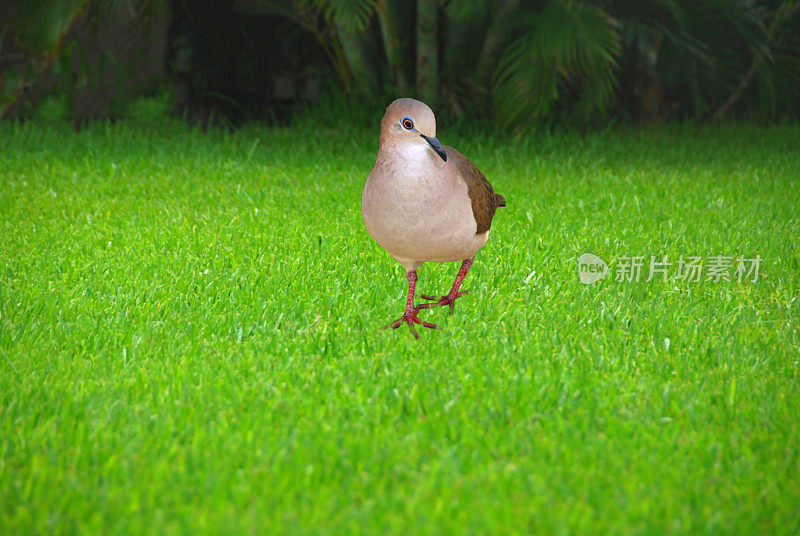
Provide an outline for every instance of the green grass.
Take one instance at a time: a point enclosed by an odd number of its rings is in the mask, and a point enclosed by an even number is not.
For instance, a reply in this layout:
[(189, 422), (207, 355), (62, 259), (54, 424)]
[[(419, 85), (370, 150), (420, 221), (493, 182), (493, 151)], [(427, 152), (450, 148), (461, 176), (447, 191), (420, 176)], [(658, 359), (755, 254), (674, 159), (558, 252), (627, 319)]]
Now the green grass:
[[(402, 269), (368, 237), (361, 221), (359, 195), (377, 149), (377, 120), (372, 130), (304, 124), (287, 129), (248, 127), (235, 133), (201, 132), (179, 125), (95, 124), (79, 134), (59, 123), (0, 123), (0, 534), (610, 534), (690, 534), (795, 535), (800, 529), (800, 200), (800, 127), (684, 126), (507, 140), (457, 136), (440, 124), (439, 138), (470, 156), (509, 202), (497, 215), (488, 245), (479, 253), (452, 318), (442, 309), (422, 313), (445, 330), (421, 330), (418, 342), (407, 331), (378, 329), (402, 312), (406, 288)], [(763, 259), (758, 282), (579, 283), (576, 258), (587, 250), (614, 262), (630, 255), (760, 255)], [(442, 294), (450, 287), (457, 265), (424, 265), (417, 291)]]

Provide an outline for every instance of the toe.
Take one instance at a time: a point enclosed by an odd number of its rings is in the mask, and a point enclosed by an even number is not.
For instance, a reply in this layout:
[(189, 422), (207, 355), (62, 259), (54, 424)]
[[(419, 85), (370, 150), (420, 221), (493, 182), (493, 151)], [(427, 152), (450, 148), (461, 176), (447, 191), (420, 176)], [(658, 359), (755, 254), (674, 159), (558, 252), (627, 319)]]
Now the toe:
[(414, 338), (418, 340), (420, 338), (418, 333), (414, 327), (414, 322), (410, 321), (408, 323), (409, 329), (414, 337)]

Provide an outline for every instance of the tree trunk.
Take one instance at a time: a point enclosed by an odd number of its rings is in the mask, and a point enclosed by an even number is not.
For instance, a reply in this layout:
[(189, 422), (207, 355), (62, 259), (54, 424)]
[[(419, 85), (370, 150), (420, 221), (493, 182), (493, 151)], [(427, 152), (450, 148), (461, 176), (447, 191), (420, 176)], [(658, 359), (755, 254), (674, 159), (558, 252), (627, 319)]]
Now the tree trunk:
[(393, 82), (397, 90), (401, 94), (406, 94), (408, 87), (402, 65), (402, 58), (398, 33), (397, 28), (392, 18), (392, 14), (387, 0), (377, 0), (375, 8), (380, 26), (389, 69), (393, 78)]
[(416, 74), (416, 86), (418, 96), (429, 105), (435, 104), (438, 99), (438, 35), (437, 28), (438, 19), (438, 0), (417, 0), (417, 51)]
[(518, 7), (518, 0), (506, 0), (505, 2), (501, 2), (494, 17), (488, 27), (481, 51), (476, 63), (475, 80), (480, 87), (488, 92), (489, 81), (497, 64), (501, 46), (508, 37), (509, 26), (509, 22), (511, 15)]
[(348, 65), (351, 76), (351, 86), (345, 89), (354, 91), (367, 93), (376, 86), (376, 79), (368, 64), (360, 33), (356, 30), (334, 22), (333, 26), (341, 46), (343, 58)]

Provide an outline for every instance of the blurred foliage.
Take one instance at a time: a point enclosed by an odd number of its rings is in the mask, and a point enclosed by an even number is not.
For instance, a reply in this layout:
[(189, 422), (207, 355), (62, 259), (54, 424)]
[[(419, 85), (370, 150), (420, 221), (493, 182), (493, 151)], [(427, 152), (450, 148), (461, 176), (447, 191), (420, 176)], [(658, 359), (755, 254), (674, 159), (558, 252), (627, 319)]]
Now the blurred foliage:
[[(259, 92), (269, 108), (276, 69), (308, 72), (312, 61), (324, 57), (333, 76), (316, 76), (326, 94), (341, 90), (356, 102), (382, 102), (404, 94), (422, 98), (453, 120), (468, 117), (489, 118), (504, 131), (520, 133), (540, 125), (561, 124), (585, 127), (606, 122), (611, 116), (640, 123), (688, 117), (717, 121), (733, 115), (762, 120), (800, 119), (800, 0), (411, 0), (236, 0), (229, 5), (174, 0), (169, 4), (189, 14), (183, 20), (203, 27), (172, 37), (171, 47), (192, 58), (180, 75), (199, 98), (214, 99), (241, 117), (255, 117), (248, 111), (259, 106), (245, 104), (235, 86), (239, 79), (251, 79), (249, 93)], [(12, 0), (1, 7), (5, 47), (11, 41), (16, 54), (26, 54), (26, 68), (3, 69), (0, 112), (42, 73), (76, 61), (81, 52), (63, 45), (65, 34), (80, 14), (163, 4), (155, 0)], [(252, 58), (288, 55), (294, 58), (286, 63)], [(241, 75), (241, 63), (258, 73)], [(320, 52), (306, 48), (299, 32)], [(242, 35), (236, 46), (228, 41), (233, 34)], [(249, 56), (241, 57), (240, 42), (247, 46)], [(311, 83), (297, 74), (291, 83)], [(288, 46), (277, 46), (274, 39), (288, 39)], [(314, 91), (305, 91), (306, 99), (318, 99)], [(262, 22), (243, 29), (253, 19)]]
[(45, 97), (38, 105), (35, 115), (36, 119), (46, 122), (58, 123), (68, 120), (70, 115), (69, 104), (66, 94), (61, 93)]
[[(68, 33), (82, 17), (91, 19), (123, 10), (145, 16), (165, 6), (165, 0), (5, 0), (0, 6), (0, 118), (44, 74), (51, 72), (61, 76), (61, 81), (68, 84), (74, 63), (78, 65), (83, 80), (96, 86), (103, 77), (103, 70), (106, 65), (115, 63), (116, 59), (106, 51), (101, 51), (101, 60), (95, 73), (89, 67), (85, 53), (77, 40), (66, 40)], [(123, 71), (127, 66), (118, 65)]]
[(501, 56), (493, 76), (492, 93), (494, 108), (500, 120), (509, 128), (522, 129), (546, 116), (564, 90), (574, 90), (578, 95), (574, 103), (575, 111), (583, 117), (606, 110), (612, 102), (616, 85), (615, 69), (620, 52), (620, 40), (611, 18), (598, 7), (565, 0), (555, 0), (548, 3), (541, 12), (522, 11), (518, 23), (520, 28), (519, 35), (510, 42)]
[(126, 118), (136, 123), (152, 125), (163, 123), (168, 123), (174, 121), (173, 112), (175, 108), (174, 94), (167, 86), (159, 88), (154, 96), (139, 96), (129, 101), (126, 110)]
[(16, 35), (18, 44), (32, 54), (43, 56), (51, 56), (56, 53), (63, 37), (75, 19), (88, 4), (90, 0), (62, 0), (58, 1), (42, 0), (9, 0), (3, 3), (2, 11), (3, 31), (13, 30)]
[[(799, 2), (767, 0), (543, 0), (494, 2), (486, 0), (452, 0), (439, 2), (438, 43), (442, 50), (430, 51), (411, 30), (425, 0), (417, 0), (417, 10), (408, 9), (413, 3), (387, 0), (252, 0), (248, 3), (269, 6), (294, 21), (304, 20), (327, 49), (345, 92), (374, 93), (377, 79), (386, 96), (426, 93), (419, 87), (420, 73), (415, 71), (414, 58), (424, 54), (441, 57), (438, 95), (426, 100), (456, 116), (486, 109), (507, 131), (522, 132), (540, 123), (559, 121), (581, 126), (604, 119), (611, 112), (638, 121), (657, 121), (672, 117), (720, 119), (733, 112), (771, 120), (787, 114), (797, 118), (800, 65), (800, 33)], [(357, 40), (342, 38), (343, 30), (357, 31)], [(400, 33), (404, 40), (391, 39)]]
[[(54, 61), (60, 51), (62, 39), (78, 16), (88, 4), (88, 0), (66, 0), (58, 1), (36, 0), (6, 0), (0, 8), (0, 33), (3, 57), (3, 66), (0, 72), (0, 117), (38, 77), (52, 67)], [(16, 60), (16, 65), (7, 67), (6, 63), (10, 64)]]
[[(762, 118), (772, 118), (776, 112), (797, 98), (797, 60), (800, 56), (800, 21), (797, 1), (761, 2), (745, 0), (709, 0), (704, 2), (653, 0), (637, 2), (608, 2), (610, 11), (618, 22), (623, 43), (624, 74), (642, 108), (637, 112), (645, 119), (678, 115), (720, 119), (744, 96), (747, 102), (742, 110), (755, 111)], [(788, 90), (782, 95), (775, 91), (780, 86)], [(759, 81), (755, 87), (749, 87), (754, 77)]]

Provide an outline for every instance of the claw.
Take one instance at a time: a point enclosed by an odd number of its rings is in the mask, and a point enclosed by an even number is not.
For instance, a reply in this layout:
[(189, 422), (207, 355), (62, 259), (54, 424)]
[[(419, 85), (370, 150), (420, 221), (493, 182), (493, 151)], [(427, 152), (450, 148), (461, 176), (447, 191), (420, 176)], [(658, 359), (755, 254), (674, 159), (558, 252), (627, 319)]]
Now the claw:
[(455, 300), (469, 292), (470, 291), (466, 290), (444, 296), (438, 297), (427, 295), (419, 295), (423, 299), (432, 301), (435, 303), (427, 303), (419, 305), (418, 309), (429, 309), (441, 306), (449, 306), (450, 310), (450, 315), (454, 315)]
[(419, 335), (414, 326), (414, 324), (419, 324), (430, 329), (441, 329), (440, 327), (432, 323), (422, 320), (417, 316), (420, 308), (415, 308), (408, 310), (399, 318), (384, 326), (384, 330), (390, 328), (395, 329), (399, 328), (404, 323), (406, 323), (415, 339), (419, 339)]

